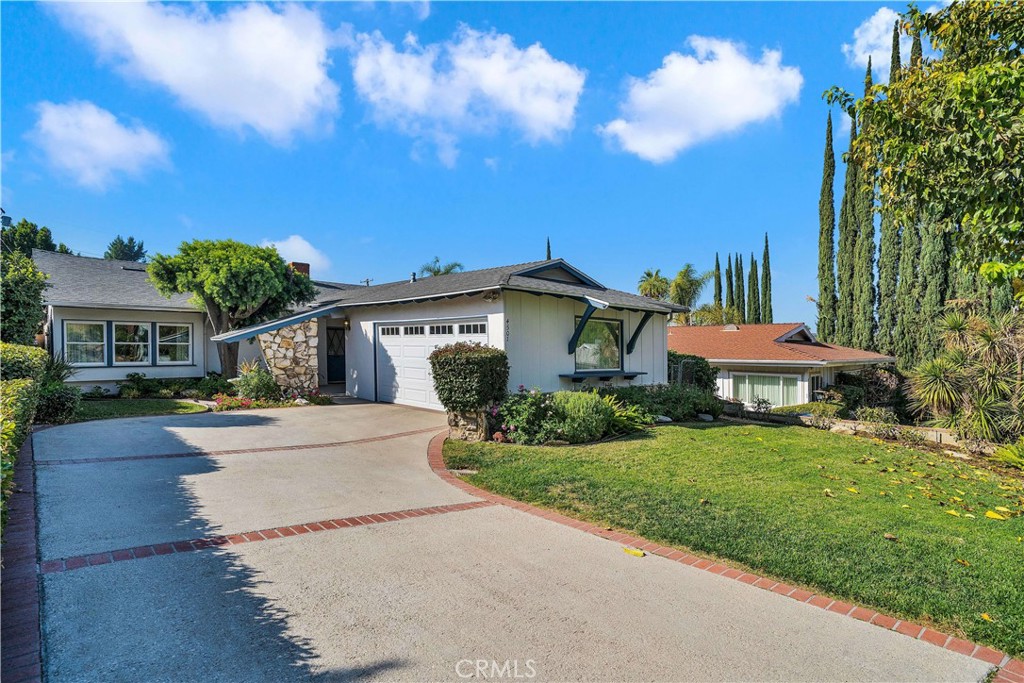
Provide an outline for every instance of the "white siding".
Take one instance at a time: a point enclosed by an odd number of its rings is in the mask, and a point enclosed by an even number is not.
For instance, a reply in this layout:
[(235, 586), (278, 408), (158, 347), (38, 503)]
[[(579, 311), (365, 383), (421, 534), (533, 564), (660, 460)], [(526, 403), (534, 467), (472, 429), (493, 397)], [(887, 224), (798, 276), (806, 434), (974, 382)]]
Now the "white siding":
[(113, 382), (125, 379), (128, 373), (140, 372), (152, 378), (203, 377), (207, 371), (206, 339), (208, 330), (204, 327), (204, 315), (200, 312), (152, 311), (139, 310), (54, 307), (50, 323), (49, 338), (50, 347), (55, 354), (62, 354), (64, 349), (64, 321), (189, 323), (192, 327), (192, 363), (187, 365), (126, 365), (79, 368), (70, 383), (90, 387), (97, 384), (111, 388)]
[(346, 334), (346, 370), (347, 374), (346, 393), (352, 396), (375, 401), (374, 368), (374, 327), (376, 323), (393, 322), (423, 322), (427, 324), (436, 320), (479, 317), (487, 317), (487, 345), (505, 349), (503, 304), (500, 298), (494, 302), (485, 302), (481, 294), (434, 302), (348, 309), (350, 328)]
[[(539, 296), (521, 292), (505, 292), (503, 296), (506, 316), (505, 342), (510, 364), (510, 387), (524, 386), (549, 391), (571, 388), (574, 384), (558, 375), (575, 372), (575, 357), (569, 354), (567, 346), (575, 328), (576, 317), (584, 313), (586, 305), (571, 299)], [(662, 383), (667, 382), (667, 319), (665, 315), (655, 314), (644, 328), (632, 354), (625, 354), (625, 346), (643, 317), (643, 313), (608, 310), (594, 313), (594, 318), (623, 320), (623, 364), (626, 371), (648, 373), (630, 381), (616, 380), (617, 384), (639, 384)]]

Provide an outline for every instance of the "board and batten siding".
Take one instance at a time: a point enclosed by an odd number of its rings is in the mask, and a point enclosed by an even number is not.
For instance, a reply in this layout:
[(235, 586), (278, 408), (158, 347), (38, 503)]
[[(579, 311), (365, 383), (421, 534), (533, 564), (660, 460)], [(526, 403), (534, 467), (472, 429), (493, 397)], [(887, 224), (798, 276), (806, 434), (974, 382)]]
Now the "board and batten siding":
[[(576, 318), (584, 313), (586, 305), (575, 300), (506, 290), (503, 294), (505, 313), (505, 347), (509, 357), (510, 369), (509, 387), (513, 390), (520, 385), (545, 391), (568, 389), (576, 385), (558, 375), (575, 372), (575, 359), (566, 348), (575, 328)], [(608, 309), (595, 312), (592, 319), (614, 319), (623, 321), (623, 366), (626, 371), (647, 373), (631, 381), (615, 380), (615, 384), (642, 384), (663, 383), (667, 381), (667, 315), (655, 314), (644, 328), (632, 354), (626, 354), (625, 346), (643, 317), (643, 313)]]
[(487, 325), (486, 345), (505, 349), (504, 333), (504, 311), (501, 298), (491, 302), (484, 301), (482, 294), (453, 299), (429, 302), (369, 307), (359, 307), (347, 309), (350, 328), (346, 333), (346, 391), (348, 395), (368, 400), (375, 400), (374, 366), (375, 358), (375, 325), (382, 323), (421, 323), (426, 325), (468, 318), (486, 319)]

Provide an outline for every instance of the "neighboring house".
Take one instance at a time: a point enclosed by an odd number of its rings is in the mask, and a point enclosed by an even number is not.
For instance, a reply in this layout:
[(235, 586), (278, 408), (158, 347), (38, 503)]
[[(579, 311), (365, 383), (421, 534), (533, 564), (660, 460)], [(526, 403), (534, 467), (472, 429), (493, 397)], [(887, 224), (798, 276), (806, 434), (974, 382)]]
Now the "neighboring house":
[(219, 369), (215, 341), (240, 342), (240, 359), (261, 355), (280, 381), (301, 388), (332, 383), (358, 398), (439, 409), (427, 358), (434, 347), (458, 341), (478, 342), (507, 350), (511, 367), (509, 385), (554, 390), (600, 383), (658, 383), (667, 381), (667, 325), (669, 316), (681, 310), (678, 306), (605, 287), (561, 258), (370, 286), (314, 281), (319, 297), (305, 309), (280, 319), (213, 337), (204, 315), (189, 304), (188, 297), (164, 298), (151, 286), (141, 264), (34, 252), (37, 265), (52, 278), (46, 295), (48, 348), (67, 357), (81, 367), (74, 381), (89, 385), (123, 378), (127, 372), (141, 371), (152, 377), (197, 376)]
[[(112, 390), (116, 381), (124, 380), (129, 373), (138, 372), (154, 378), (203, 377), (209, 372), (221, 372), (215, 343), (209, 340), (212, 330), (205, 313), (191, 304), (189, 295), (162, 296), (149, 281), (144, 263), (84, 257), (33, 249), (33, 259), (40, 270), (48, 275), (48, 286), (44, 293), (45, 315), (44, 331), (46, 347), (50, 352), (67, 358), (78, 369), (71, 383), (88, 387), (99, 385)], [(315, 281), (319, 301), (337, 298), (338, 292), (355, 285)], [(240, 361), (260, 357), (260, 347), (254, 343), (240, 344)]]
[(700, 356), (719, 369), (717, 381), (719, 395), (752, 404), (756, 398), (765, 398), (777, 406), (797, 405), (814, 400), (814, 393), (834, 383), (837, 372), (854, 372), (866, 366), (893, 363), (895, 358), (872, 352), (819, 342), (804, 323), (776, 323), (715, 326), (669, 326), (668, 331), (669, 349), (675, 352)]

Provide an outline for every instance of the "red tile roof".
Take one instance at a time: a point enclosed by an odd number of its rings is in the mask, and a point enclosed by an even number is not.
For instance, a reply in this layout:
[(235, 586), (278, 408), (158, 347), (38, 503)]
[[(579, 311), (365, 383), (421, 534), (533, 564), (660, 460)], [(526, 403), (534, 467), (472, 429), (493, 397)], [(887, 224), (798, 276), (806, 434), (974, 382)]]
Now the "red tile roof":
[(776, 323), (772, 324), (742, 324), (734, 326), (669, 326), (668, 331), (668, 348), (673, 351), (700, 356), (713, 361), (739, 360), (788, 362), (801, 364), (880, 363), (893, 362), (893, 358), (873, 352), (814, 341), (812, 335), (803, 323)]

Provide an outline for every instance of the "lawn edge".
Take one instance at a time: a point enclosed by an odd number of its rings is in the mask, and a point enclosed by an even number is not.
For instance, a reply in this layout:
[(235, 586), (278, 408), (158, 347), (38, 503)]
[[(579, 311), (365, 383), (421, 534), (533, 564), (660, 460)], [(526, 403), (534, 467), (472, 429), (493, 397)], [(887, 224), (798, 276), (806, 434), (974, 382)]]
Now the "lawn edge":
[(819, 595), (754, 573), (741, 571), (719, 563), (712, 559), (664, 546), (644, 538), (608, 529), (549, 510), (504, 497), (468, 483), (446, 468), (443, 455), (443, 447), (448, 438), (448, 429), (435, 435), (429, 442), (427, 456), (429, 467), (440, 479), (465, 492), (491, 502), (531, 514), (598, 537), (638, 549), (648, 553), (784, 596), (812, 606), (859, 620), (961, 654), (986, 662), (994, 667), (995, 676), (991, 678), (992, 683), (1024, 683), (1024, 660), (1015, 659), (1003, 652), (878, 612), (873, 609)]

